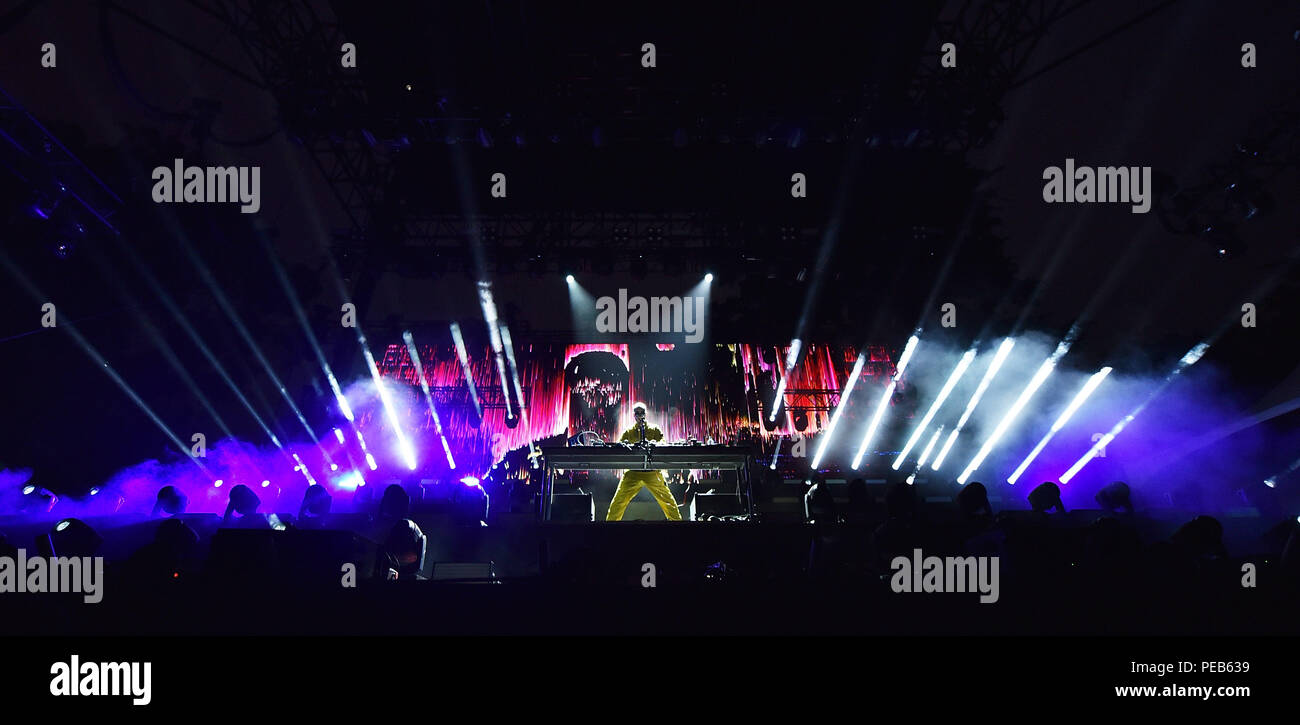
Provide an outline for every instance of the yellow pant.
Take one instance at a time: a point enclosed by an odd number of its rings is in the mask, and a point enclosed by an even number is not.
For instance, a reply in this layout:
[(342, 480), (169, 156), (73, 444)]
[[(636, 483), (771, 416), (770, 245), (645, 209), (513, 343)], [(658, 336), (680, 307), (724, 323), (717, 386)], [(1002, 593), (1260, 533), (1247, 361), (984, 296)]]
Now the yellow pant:
[(680, 521), (682, 517), (678, 507), (660, 471), (626, 471), (612, 499), (606, 521), (621, 521), (628, 505), (643, 486), (649, 490), (669, 520)]

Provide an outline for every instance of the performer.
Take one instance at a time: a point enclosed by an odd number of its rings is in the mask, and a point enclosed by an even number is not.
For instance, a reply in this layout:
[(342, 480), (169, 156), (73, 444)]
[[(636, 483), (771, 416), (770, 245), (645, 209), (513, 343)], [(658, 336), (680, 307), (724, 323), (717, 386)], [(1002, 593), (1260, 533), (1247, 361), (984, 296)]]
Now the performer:
[[(621, 521), (628, 505), (643, 486), (647, 487), (669, 520), (681, 521), (681, 513), (664, 479), (662, 472), (657, 470), (628, 470), (624, 474), (611, 502), (606, 521)], [(636, 421), (633, 427), (622, 435), (621, 442), (629, 444), (645, 444), (651, 441), (663, 441), (663, 434), (660, 429), (649, 426), (646, 421), (646, 407), (644, 403), (638, 402), (633, 404), (633, 411)]]

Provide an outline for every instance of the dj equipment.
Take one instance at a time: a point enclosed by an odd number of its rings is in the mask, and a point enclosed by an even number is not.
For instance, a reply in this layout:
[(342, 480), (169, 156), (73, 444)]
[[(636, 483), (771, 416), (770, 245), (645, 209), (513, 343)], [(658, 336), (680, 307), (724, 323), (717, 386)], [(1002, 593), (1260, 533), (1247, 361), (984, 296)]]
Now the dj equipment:
[(568, 493), (551, 495), (548, 508), (549, 520), (571, 522), (585, 522), (589, 523), (595, 520), (595, 510), (593, 496), (589, 493)]
[(713, 445), (652, 445), (639, 443), (633, 446), (618, 444), (598, 446), (542, 447), (545, 469), (539, 516), (544, 521), (552, 520), (552, 504), (556, 495), (554, 491), (554, 478), (557, 471), (588, 470), (667, 470), (692, 469), (734, 471), (740, 496), (744, 499), (744, 508), (750, 514), (754, 513), (749, 474), (754, 468), (754, 451), (749, 447)]
[(733, 493), (697, 493), (691, 500), (689, 510), (690, 520), (694, 521), (709, 518), (727, 517), (744, 515), (746, 511), (746, 504), (743, 498)]

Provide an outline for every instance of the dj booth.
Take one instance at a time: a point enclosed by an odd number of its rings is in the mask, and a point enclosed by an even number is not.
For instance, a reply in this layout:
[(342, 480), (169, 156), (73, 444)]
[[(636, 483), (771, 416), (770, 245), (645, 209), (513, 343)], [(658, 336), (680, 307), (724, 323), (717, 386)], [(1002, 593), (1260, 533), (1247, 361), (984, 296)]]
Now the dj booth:
[(542, 521), (552, 521), (552, 508), (555, 501), (555, 479), (558, 472), (604, 470), (705, 470), (734, 471), (736, 478), (737, 489), (735, 495), (740, 498), (744, 510), (748, 515), (753, 515), (753, 500), (751, 478), (754, 462), (754, 451), (749, 447), (713, 445), (643, 445), (603, 444), (605, 445), (543, 447), (544, 473), (539, 514)]

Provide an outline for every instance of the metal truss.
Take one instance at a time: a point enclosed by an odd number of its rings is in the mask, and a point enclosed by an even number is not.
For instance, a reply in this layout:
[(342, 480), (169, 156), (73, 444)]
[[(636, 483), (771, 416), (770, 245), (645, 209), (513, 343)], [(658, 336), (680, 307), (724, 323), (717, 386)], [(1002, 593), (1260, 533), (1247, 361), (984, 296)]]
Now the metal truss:
[(116, 220), (123, 201), (15, 100), (0, 89), (0, 157), (12, 171), (24, 179), (39, 198), (31, 202), (42, 206), (42, 214), (52, 213), (53, 208), (66, 204), (86, 214), (85, 224), (90, 225), (90, 218), (97, 220), (102, 230), (114, 236), (120, 234)]
[[(915, 134), (908, 137), (903, 144), (954, 152), (963, 152), (981, 146), (991, 139), (1002, 119), (1000, 107), (1004, 94), (1017, 83), (1036, 47), (1050, 26), (1086, 4), (1090, 0), (967, 0), (953, 17), (936, 22), (909, 92), (920, 116)], [(950, 42), (956, 46), (957, 64), (953, 69), (940, 66), (941, 46)]]
[(792, 414), (800, 411), (810, 412), (817, 411), (828, 412), (834, 410), (840, 402), (841, 391), (834, 389), (804, 388), (787, 388), (783, 394), (784, 406), (788, 413)]
[[(446, 408), (455, 408), (463, 410), (473, 410), (474, 406), (467, 386), (430, 386), (430, 392), (435, 404), (440, 411)], [(507, 404), (502, 390), (496, 385), (486, 385), (478, 388), (478, 396), (480, 407), (484, 410), (507, 409)], [(522, 386), (523, 401), (521, 406), (523, 410), (529, 410), (532, 390), (529, 386)], [(510, 409), (514, 409), (513, 404)]]
[(726, 222), (709, 211), (646, 213), (582, 212), (561, 211), (474, 216), (470, 217), (453, 213), (415, 216), (406, 219), (402, 227), (405, 244), (415, 246), (461, 247), (474, 238), (489, 246), (562, 249), (593, 246), (640, 249), (673, 247), (740, 246), (738, 222)]
[(356, 69), (344, 69), (338, 61), (339, 48), (347, 40), (336, 21), (322, 16), (310, 1), (280, 0), (217, 0), (211, 7), (197, 1), (191, 4), (223, 21), (232, 29), (268, 90), (276, 97), (285, 129), (301, 143), (323, 175), (357, 235), (368, 235), (383, 203), (383, 193), (392, 174), (392, 164), (384, 146), (364, 129), (368, 117), (365, 85)]
[(1235, 228), (1272, 210), (1278, 203), (1267, 191), (1286, 170), (1300, 167), (1300, 90), (1288, 96), (1253, 120), (1249, 134), (1235, 146), (1227, 157), (1202, 169), (1194, 181), (1179, 187), (1173, 181), (1156, 202), (1156, 212), (1164, 227), (1172, 233), (1185, 235), (1202, 234), (1222, 256), (1236, 252)]

